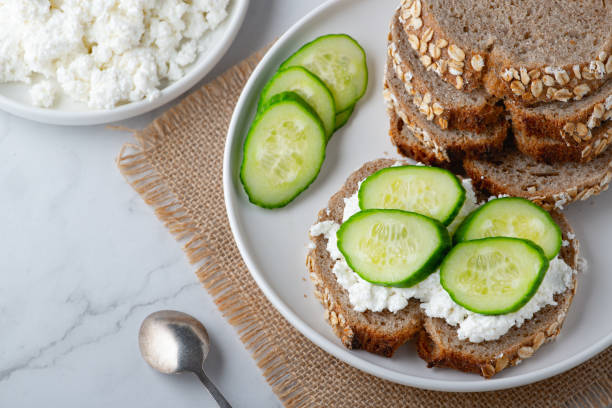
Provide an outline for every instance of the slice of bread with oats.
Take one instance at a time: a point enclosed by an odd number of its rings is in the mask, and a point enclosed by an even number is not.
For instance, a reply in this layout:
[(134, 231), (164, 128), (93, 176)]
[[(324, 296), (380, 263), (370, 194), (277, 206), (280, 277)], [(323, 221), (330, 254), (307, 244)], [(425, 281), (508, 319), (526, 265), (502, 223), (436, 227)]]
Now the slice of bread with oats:
[[(433, 217), (440, 201), (421, 188), (423, 184), (419, 176), (402, 177), (380, 182), (394, 187), (382, 194), (392, 205), (383, 210), (363, 210), (371, 183), (390, 171), (430, 170), (444, 172), (436, 168), (409, 166), (407, 161), (380, 159), (365, 164), (351, 175), (337, 193), (331, 197), (327, 207), (320, 211), (316, 222), (309, 232), (313, 245), (307, 256), (307, 263), (317, 296), (325, 307), (325, 316), (344, 345), (352, 349), (362, 349), (388, 357), (411, 337), (416, 337), (418, 353), (432, 366), (447, 366), (489, 377), (505, 368), (531, 356), (545, 341), (552, 340), (559, 332), (575, 291), (576, 281), (578, 242), (562, 214), (554, 211), (551, 214), (559, 232), (559, 255), (553, 256), (544, 279), (529, 302), (510, 313), (474, 313), (454, 302), (440, 282), (442, 271), (438, 268), (411, 286), (388, 284), (377, 284), (365, 279), (361, 264), (348, 257), (343, 228), (364, 214), (397, 210), (390, 208), (401, 208), (400, 213), (419, 208), (422, 214)], [(455, 213), (444, 221), (451, 234), (475, 217), (469, 215), (487, 201), (484, 194), (473, 188), (471, 179), (456, 179), (465, 193)], [(404, 239), (407, 235), (397, 232), (388, 236), (387, 229), (379, 225), (361, 232), (387, 238), (375, 245), (376, 263), (381, 255), (388, 267), (395, 267), (399, 258), (394, 258), (393, 240)], [(357, 241), (366, 254), (374, 236), (365, 241)], [(414, 192), (429, 204), (425, 207), (414, 201)], [(400, 247), (409, 252), (415, 249), (404, 242)], [(479, 328), (473, 321), (487, 320), (487, 324)], [(457, 244), (444, 258), (443, 265), (454, 249), (462, 244)], [(481, 239), (467, 243), (486, 242), (492, 239)], [(457, 178), (447, 171), (446, 177)]]
[(513, 129), (514, 140), (518, 150), (538, 161), (553, 164), (561, 162), (588, 162), (597, 159), (608, 147), (612, 142), (612, 121), (610, 121), (592, 130), (588, 128), (588, 131), (582, 139), (575, 131), (571, 139), (568, 135), (565, 141), (549, 137), (537, 136), (532, 135), (527, 131), (519, 128), (515, 125)]
[[(561, 209), (572, 202), (586, 199), (607, 190), (612, 177), (612, 149), (608, 149), (601, 155), (587, 163), (560, 162), (552, 164), (538, 162), (532, 158), (521, 153), (511, 146), (507, 146), (504, 150), (489, 157), (478, 157), (464, 158), (461, 163), (453, 163), (451, 167), (471, 178), (476, 188), (492, 195), (509, 195), (523, 197), (535, 202), (546, 209)], [(388, 112), (390, 119), (389, 135), (394, 144), (398, 147), (399, 152), (420, 162), (432, 165), (448, 167), (448, 162), (441, 161), (431, 148), (414, 135), (414, 128), (405, 124), (392, 107)]]
[(506, 100), (505, 104), (515, 128), (526, 132), (531, 136), (548, 137), (565, 142), (588, 140), (590, 132), (612, 120), (612, 80), (608, 80), (598, 91), (578, 101), (564, 102), (555, 102), (533, 106), (526, 106), (513, 100)]
[(520, 150), (526, 153), (531, 152), (532, 156), (538, 160), (550, 162), (561, 161), (589, 161), (603, 152), (612, 141), (612, 80), (610, 80), (593, 94), (579, 101), (565, 102), (557, 102), (530, 107), (526, 107), (512, 100), (506, 100), (505, 105), (510, 115), (517, 145)]
[[(492, 95), (512, 98), (527, 104), (560, 100), (579, 99), (597, 90), (612, 74), (612, 4), (598, 0), (585, 0), (568, 2), (531, 0), (518, 2), (458, 0), (449, 1), (435, 0), (404, 0), (400, 8), (400, 18), (415, 50), (419, 52), (422, 64), (427, 67), (434, 65), (442, 78), (459, 89), (470, 91), (484, 86)], [(429, 52), (429, 43), (434, 43), (433, 53)]]
[(538, 162), (527, 156), (515, 150), (510, 149), (490, 158), (470, 158), (464, 160), (463, 165), (466, 174), (473, 180), (476, 187), (494, 195), (505, 194), (527, 198), (548, 209), (555, 208), (561, 209), (566, 205), (578, 200), (585, 200), (608, 189), (612, 176), (612, 149), (608, 149), (601, 155), (587, 163), (573, 163), (569, 162), (550, 164)]
[[(399, 20), (399, 9), (393, 17), (391, 22), (388, 45), (388, 55), (387, 70), (394, 70), (394, 76), (403, 82), (404, 92), (423, 116), (443, 129), (453, 129), (479, 133), (486, 132), (488, 126), (499, 124), (504, 109), (499, 98), (493, 97), (483, 89), (479, 89), (472, 92), (462, 92), (443, 80), (431, 69), (425, 68), (419, 60), (417, 52), (412, 49), (408, 37)], [(389, 78), (389, 72), (384, 76)]]
[[(388, 86), (396, 97), (394, 103), (412, 104), (413, 108), (396, 107), (396, 111), (408, 125), (413, 126), (417, 117), (426, 119), (442, 129), (457, 130), (481, 134), (505, 121), (504, 110), (508, 109), (508, 116), (511, 121), (517, 146), (520, 151), (539, 161), (553, 162), (560, 161), (586, 162), (601, 154), (612, 141), (612, 130), (610, 126), (612, 115), (612, 80), (605, 82), (603, 86), (592, 94), (584, 97), (582, 93), (574, 100), (567, 102), (554, 102), (533, 106), (527, 106), (510, 98), (501, 99), (491, 95), (482, 87), (469, 91), (456, 89), (442, 78), (439, 66), (432, 64), (426, 68), (419, 60), (419, 51), (426, 51), (429, 58), (440, 55), (440, 51), (428, 37), (420, 40), (421, 49), (415, 50), (414, 37), (409, 36), (401, 22), (401, 7), (395, 12), (390, 25), (388, 48), (388, 59), (385, 77)], [(466, 146), (466, 153), (471, 153), (470, 147)], [(408, 111), (417, 111), (420, 116)]]
[[(406, 90), (402, 82), (393, 69), (389, 58), (385, 75), (384, 91), (383, 96), (389, 109), (393, 109), (402, 119), (405, 125), (411, 128), (414, 136), (418, 138), (427, 146), (436, 159), (434, 163), (447, 167), (451, 167), (462, 160), (466, 156), (474, 156), (485, 155), (502, 150), (508, 131), (508, 122), (499, 114), (495, 123), (491, 123), (480, 132), (455, 129), (442, 129), (432, 121), (431, 121), (413, 104), (413, 100)], [(395, 144), (401, 148), (403, 142), (394, 140)]]

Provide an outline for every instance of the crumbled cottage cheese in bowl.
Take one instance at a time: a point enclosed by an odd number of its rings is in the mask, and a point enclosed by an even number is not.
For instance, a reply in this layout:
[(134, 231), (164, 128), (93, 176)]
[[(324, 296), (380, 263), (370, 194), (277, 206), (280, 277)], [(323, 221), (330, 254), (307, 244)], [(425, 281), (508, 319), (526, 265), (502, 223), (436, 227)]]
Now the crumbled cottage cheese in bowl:
[(29, 93), (33, 105), (52, 108), (60, 92), (92, 109), (111, 109), (118, 105), (141, 100), (154, 100), (164, 86), (183, 77), (186, 69), (208, 46), (207, 35), (227, 17), (228, 0), (0, 0), (0, 83), (18, 82), (32, 84)]

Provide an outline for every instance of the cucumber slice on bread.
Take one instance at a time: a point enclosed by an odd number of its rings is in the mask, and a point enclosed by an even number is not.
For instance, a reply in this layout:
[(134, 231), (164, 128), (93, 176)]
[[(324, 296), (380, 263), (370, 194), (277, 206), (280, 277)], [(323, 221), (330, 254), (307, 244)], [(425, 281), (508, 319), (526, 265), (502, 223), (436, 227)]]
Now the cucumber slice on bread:
[(379, 285), (399, 287), (410, 287), (423, 280), (435, 270), (450, 247), (451, 241), (446, 228), (437, 221), (419, 214), (400, 210), (377, 209), (358, 212), (341, 225), (337, 233), (338, 248), (353, 271), (366, 281)]
[(464, 203), (466, 194), (465, 190), (455, 175), (449, 171), (441, 168), (409, 165), (411, 166), (388, 167), (378, 171), (364, 180), (359, 191), (359, 205), (362, 210), (369, 209), (397, 209), (414, 212), (437, 219), (444, 225), (449, 225), (458, 213)]
[(527, 303), (536, 292), (545, 275), (549, 265), (548, 260), (541, 248), (528, 240), (504, 237), (494, 237), (462, 242), (454, 247), (444, 259), (440, 267), (440, 283), (456, 303), (473, 312), (488, 315), (497, 315), (515, 312)]
[(365, 53), (359, 44), (352, 38), (345, 34), (333, 34), (322, 36), (303, 46), (281, 65), (281, 69), (293, 66), (301, 66), (307, 69), (321, 79), (327, 86), (334, 96), (336, 111), (340, 112), (353, 106), (364, 94), (367, 86), (368, 76)]
[(273, 96), (282, 92), (292, 91), (296, 93), (306, 101), (317, 114), (323, 123), (327, 138), (329, 138), (336, 128), (336, 115), (334, 98), (330, 91), (322, 81), (303, 67), (295, 66), (280, 70), (272, 77), (264, 88), (261, 94), (258, 107), (258, 112), (262, 111)]
[(560, 251), (562, 240), (561, 230), (551, 217), (549, 213), (527, 199), (515, 197), (503, 197), (488, 202), (473, 212), (460, 226), (454, 236), (454, 241), (459, 242), (482, 238), (498, 236), (521, 238), (531, 240), (542, 248), (548, 259), (553, 259)]
[(311, 184), (318, 174), (325, 156), (326, 136), (323, 124), (318, 116), (303, 99), (293, 92), (283, 92), (272, 97), (263, 112), (257, 115), (248, 133), (244, 146), (243, 159), (240, 172), (240, 179), (251, 202), (263, 208), (278, 208), (286, 205)]

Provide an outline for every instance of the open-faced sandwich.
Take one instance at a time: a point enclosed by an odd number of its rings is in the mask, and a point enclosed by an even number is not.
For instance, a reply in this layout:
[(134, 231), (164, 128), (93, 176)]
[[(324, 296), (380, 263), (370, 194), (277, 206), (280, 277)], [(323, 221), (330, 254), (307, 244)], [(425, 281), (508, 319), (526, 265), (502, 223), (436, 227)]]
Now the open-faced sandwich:
[[(420, 163), (382, 159), (369, 162), (352, 174), (320, 213), (309, 233), (313, 244), (306, 263), (329, 322), (346, 347), (388, 356), (409, 339), (416, 338), (418, 353), (431, 366), (446, 366), (488, 377), (527, 358), (559, 333), (576, 289), (579, 245), (565, 217), (559, 212), (563, 206), (605, 191), (612, 179), (612, 19), (612, 7), (597, 0), (564, 3), (535, 1), (514, 2), (459, 0), (450, 3), (437, 0), (402, 0), (391, 20), (384, 71), (384, 97), (390, 121), (389, 134), (399, 153)], [(330, 136), (347, 121), (367, 87), (368, 73), (364, 49), (347, 34), (324, 35), (301, 47), (282, 64), (263, 90), (256, 115), (245, 140), (240, 177), (250, 201), (264, 208), (284, 207), (309, 186), (319, 173)], [(583, 32), (574, 31), (576, 21), (582, 22)]]
[(526, 199), (513, 197), (489, 197), (474, 189), (470, 178), (462, 179), (447, 170), (388, 159), (379, 159), (365, 164), (348, 178), (345, 184), (329, 201), (310, 230), (313, 247), (307, 257), (307, 263), (317, 296), (326, 308), (325, 316), (346, 347), (365, 350), (388, 357), (399, 347), (415, 335), (418, 340), (418, 354), (432, 366), (446, 366), (488, 377), (533, 355), (540, 345), (557, 337), (576, 289), (578, 243), (565, 217), (557, 211), (548, 212)]

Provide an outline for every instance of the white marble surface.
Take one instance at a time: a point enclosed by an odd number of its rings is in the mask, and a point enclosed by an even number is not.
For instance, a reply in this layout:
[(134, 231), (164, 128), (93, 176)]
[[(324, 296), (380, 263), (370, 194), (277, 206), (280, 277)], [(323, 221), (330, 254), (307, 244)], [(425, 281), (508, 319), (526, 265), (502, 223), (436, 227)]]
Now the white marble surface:
[[(206, 364), (207, 372), (235, 407), (274, 407), (280, 404), (230, 325), (225, 322), (207, 293), (200, 285), (179, 246), (118, 172), (114, 160), (122, 144), (131, 140), (130, 134), (107, 129), (103, 126), (73, 128), (42, 125), (0, 112), (0, 316), (0, 407), (60, 406), (65, 407), (215, 407), (214, 402), (193, 375), (166, 376), (153, 371), (141, 359), (137, 345), (137, 332), (142, 319), (151, 312), (168, 307), (195, 315), (208, 327), (213, 347)], [(205, 81), (209, 80), (281, 34), (303, 15), (323, 1), (252, 0), (246, 22), (231, 49)], [(131, 128), (142, 128), (164, 109), (120, 123)]]

